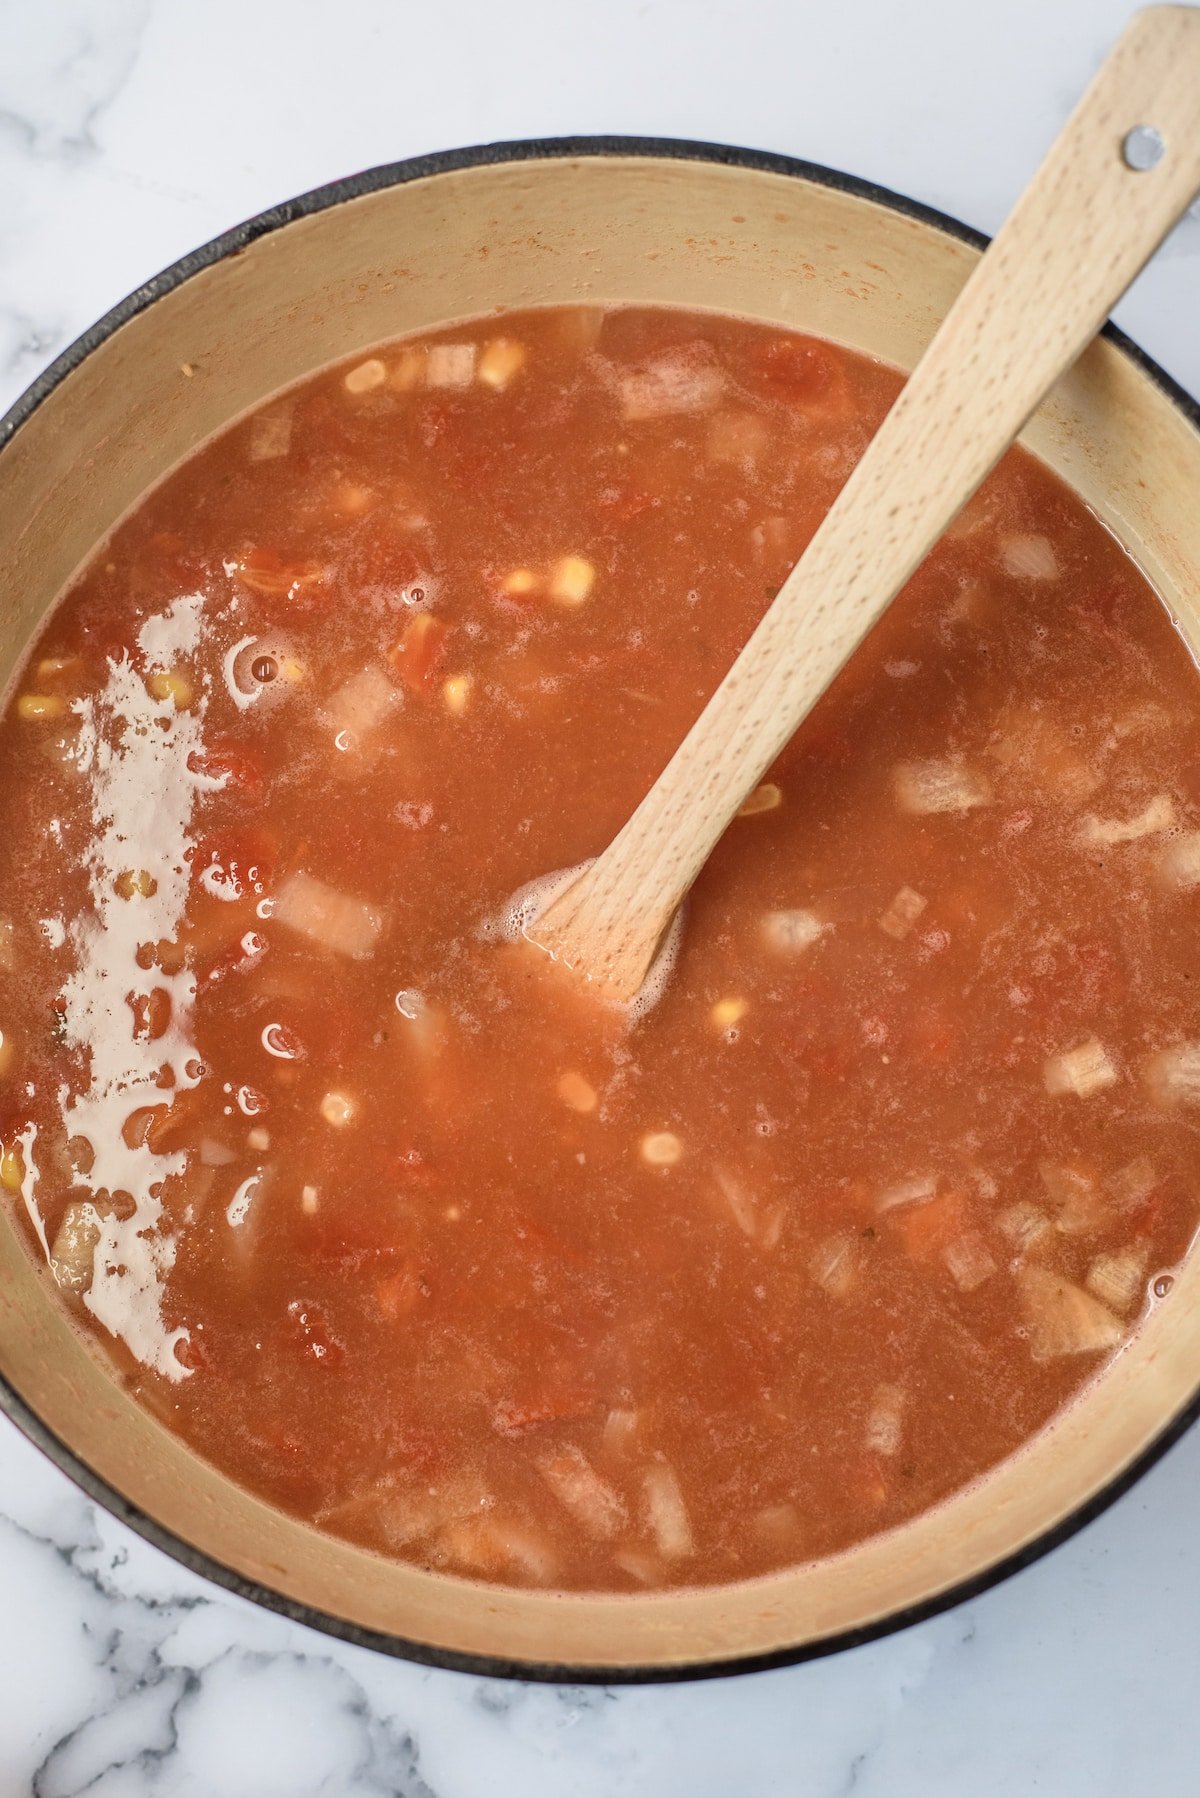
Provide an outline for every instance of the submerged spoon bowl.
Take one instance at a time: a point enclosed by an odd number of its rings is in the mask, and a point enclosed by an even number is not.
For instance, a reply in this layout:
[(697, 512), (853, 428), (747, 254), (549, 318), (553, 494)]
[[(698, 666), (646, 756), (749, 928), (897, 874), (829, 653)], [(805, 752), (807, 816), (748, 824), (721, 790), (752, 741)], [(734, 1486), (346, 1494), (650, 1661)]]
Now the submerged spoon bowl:
[(951, 309), (795, 568), (674, 756), (618, 835), (525, 929), (531, 941), (588, 980), (598, 996), (625, 1004), (640, 991), (685, 893), (747, 795), (1061, 375), (1071, 366), (1200, 188), (1200, 8), (1159, 5), (1135, 14)]

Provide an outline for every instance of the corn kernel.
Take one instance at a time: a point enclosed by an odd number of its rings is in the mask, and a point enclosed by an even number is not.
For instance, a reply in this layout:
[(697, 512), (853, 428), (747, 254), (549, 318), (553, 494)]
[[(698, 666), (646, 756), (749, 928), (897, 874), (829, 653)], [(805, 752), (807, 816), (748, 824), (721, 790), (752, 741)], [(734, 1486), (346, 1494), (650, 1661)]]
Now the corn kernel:
[(15, 1045), (11, 1036), (0, 1030), (0, 1077), (6, 1075), (10, 1069), (15, 1058)]
[(450, 677), (442, 686), (443, 699), (447, 709), (452, 715), (462, 716), (467, 708), (474, 680), (469, 674)]
[(307, 679), (307, 670), (305, 665), (294, 657), (283, 655), (277, 657), (278, 676), (292, 686), (301, 684)]
[(24, 1177), (23, 1161), (19, 1149), (15, 1147), (3, 1149), (0, 1155), (0, 1184), (10, 1193), (20, 1193)]
[(738, 818), (749, 817), (775, 809), (782, 803), (782, 791), (776, 783), (764, 783), (755, 789), (747, 798), (737, 813)]
[(65, 715), (67, 709), (66, 702), (61, 696), (33, 693), (20, 695), (17, 705), (18, 717), (28, 721), (46, 721), (58, 719)]
[(412, 346), (403, 350), (392, 365), (387, 382), (393, 390), (399, 392), (410, 392), (423, 383), (426, 365), (426, 351), (424, 347)]
[(336, 1092), (330, 1092), (321, 1100), (320, 1111), (322, 1116), (327, 1122), (336, 1127), (344, 1127), (352, 1121), (355, 1113), (355, 1107), (353, 1101), (343, 1094)]
[(534, 572), (526, 568), (518, 568), (506, 575), (501, 583), (502, 592), (511, 596), (523, 597), (532, 593), (538, 585), (538, 578)]
[(523, 344), (514, 339), (500, 338), (491, 341), (485, 346), (477, 366), (477, 379), (496, 390), (504, 389), (524, 365), (527, 353)]
[(591, 593), (595, 579), (595, 570), (592, 564), (581, 556), (571, 555), (559, 559), (551, 568), (549, 590), (552, 598), (562, 604), (574, 606), (584, 603)]
[(169, 700), (173, 701), (176, 711), (186, 711), (193, 702), (194, 692), (191, 680), (179, 670), (154, 672), (147, 680), (147, 690), (153, 698), (164, 704)]
[(318, 1189), (311, 1185), (306, 1185), (302, 1188), (301, 1199), (301, 1209), (304, 1214), (312, 1216), (317, 1212), (319, 1203)]
[(750, 1007), (747, 1000), (740, 998), (725, 998), (713, 1004), (710, 1014), (713, 1025), (721, 1031), (736, 1026), (747, 1013)]
[(114, 882), (114, 889), (119, 897), (130, 900), (136, 897), (152, 897), (157, 890), (157, 882), (147, 870), (126, 870), (118, 874)]
[(383, 385), (387, 377), (388, 372), (384, 363), (376, 358), (371, 358), (351, 369), (343, 378), (343, 385), (346, 391), (357, 396), (374, 390)]
[(652, 1166), (673, 1166), (681, 1160), (683, 1153), (683, 1144), (676, 1134), (666, 1131), (649, 1133), (641, 1139), (640, 1152), (643, 1159)]
[(598, 1101), (598, 1095), (590, 1083), (575, 1070), (568, 1070), (560, 1076), (556, 1088), (559, 1098), (571, 1109), (582, 1114), (590, 1113), (596, 1109)]

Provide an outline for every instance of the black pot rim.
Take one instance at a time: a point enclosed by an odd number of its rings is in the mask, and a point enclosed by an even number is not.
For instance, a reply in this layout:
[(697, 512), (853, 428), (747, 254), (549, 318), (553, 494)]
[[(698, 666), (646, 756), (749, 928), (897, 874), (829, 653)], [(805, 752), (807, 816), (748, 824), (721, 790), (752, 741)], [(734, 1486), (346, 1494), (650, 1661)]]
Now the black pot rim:
[[(581, 1666), (527, 1661), (450, 1650), (364, 1627), (297, 1601), (239, 1573), (165, 1528), (98, 1475), (41, 1420), (0, 1374), (0, 1409), (35, 1446), (102, 1508), (193, 1573), (246, 1600), (349, 1643), (422, 1664), (474, 1675), (568, 1684), (656, 1684), (725, 1677), (793, 1665), (878, 1640), (969, 1601), (1042, 1558), (1102, 1514), (1164, 1456), (1200, 1416), (1200, 1388), (1130, 1465), (1061, 1521), (1003, 1560), (921, 1603), (899, 1609), (866, 1625), (778, 1651), (667, 1666)], [(196, 274), (296, 220), (395, 185), (484, 165), (569, 158), (642, 157), (721, 164), (803, 179), (887, 207), (981, 249), (988, 237), (947, 214), (866, 180), (817, 164), (774, 153), (701, 141), (602, 135), (509, 141), (433, 153), (373, 168), (312, 190), (249, 219), (188, 254), (133, 291), (80, 336), (43, 371), (0, 420), (0, 452), (45, 399), (94, 350), (125, 323)], [(1110, 321), (1101, 334), (1130, 359), (1200, 432), (1200, 407), (1196, 400)]]

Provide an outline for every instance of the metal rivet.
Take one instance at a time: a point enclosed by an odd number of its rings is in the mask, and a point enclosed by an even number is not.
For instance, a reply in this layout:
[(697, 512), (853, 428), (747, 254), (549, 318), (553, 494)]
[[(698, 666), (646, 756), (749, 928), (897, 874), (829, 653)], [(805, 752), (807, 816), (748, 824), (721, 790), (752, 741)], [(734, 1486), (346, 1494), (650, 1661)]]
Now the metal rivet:
[(1136, 172), (1147, 172), (1157, 165), (1165, 153), (1165, 143), (1159, 131), (1152, 126), (1139, 125), (1132, 128), (1125, 136), (1122, 148), (1123, 157), (1127, 167)]

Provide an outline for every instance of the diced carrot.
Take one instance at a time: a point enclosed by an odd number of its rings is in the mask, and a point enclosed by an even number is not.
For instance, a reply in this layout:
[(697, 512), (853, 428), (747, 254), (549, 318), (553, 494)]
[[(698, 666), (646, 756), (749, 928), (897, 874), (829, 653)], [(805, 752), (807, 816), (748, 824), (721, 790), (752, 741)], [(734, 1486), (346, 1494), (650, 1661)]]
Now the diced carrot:
[(434, 677), (444, 658), (448, 629), (445, 623), (430, 612), (421, 612), (411, 619), (399, 641), (389, 653), (388, 661), (409, 690), (415, 693), (426, 693), (433, 684)]

